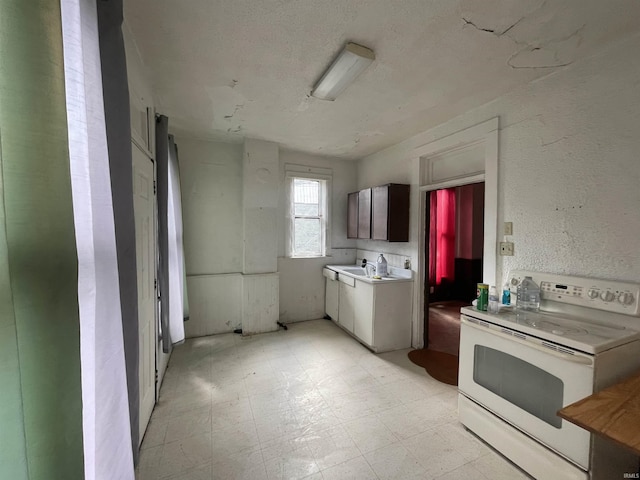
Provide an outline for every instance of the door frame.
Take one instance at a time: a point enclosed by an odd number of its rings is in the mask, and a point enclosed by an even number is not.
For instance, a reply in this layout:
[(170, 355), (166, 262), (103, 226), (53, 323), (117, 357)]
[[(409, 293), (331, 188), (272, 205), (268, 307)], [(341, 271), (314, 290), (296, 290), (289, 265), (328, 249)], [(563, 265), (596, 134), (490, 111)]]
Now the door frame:
[[(417, 280), (414, 290), (414, 318), (412, 347), (423, 348), (425, 335), (425, 282), (425, 275), (428, 270), (428, 261), (425, 257), (426, 228), (426, 192), (446, 188), (481, 182), (485, 183), (484, 238), (483, 255), (483, 282), (494, 285), (502, 275), (501, 267), (498, 263), (498, 196), (499, 116), (414, 149), (412, 156), (418, 171), (418, 194), (419, 198), (418, 225), (418, 263)], [(432, 159), (463, 150), (464, 148), (477, 148), (484, 149), (483, 170), (472, 169), (467, 173), (444, 179), (436, 178), (432, 173)]]
[[(424, 236), (424, 241), (423, 245), (424, 249), (423, 253), (425, 260), (425, 268), (423, 272), (424, 289), (422, 293), (423, 297), (423, 344), (424, 348), (428, 348), (429, 334), (429, 302), (425, 301), (431, 294), (431, 286), (429, 280), (429, 275), (428, 264), (430, 256), (429, 246), (431, 233), (430, 228), (430, 204), (429, 195), (432, 190), (428, 191), (424, 190), (419, 193), (424, 200), (425, 207), (424, 214), (424, 231), (420, 234)], [(479, 180), (471, 183), (460, 185), (462, 187), (484, 182), (484, 180)], [(484, 205), (483, 207), (483, 219), (484, 217)], [(483, 262), (484, 260), (484, 251), (483, 253)], [(458, 214), (456, 211), (456, 218)]]

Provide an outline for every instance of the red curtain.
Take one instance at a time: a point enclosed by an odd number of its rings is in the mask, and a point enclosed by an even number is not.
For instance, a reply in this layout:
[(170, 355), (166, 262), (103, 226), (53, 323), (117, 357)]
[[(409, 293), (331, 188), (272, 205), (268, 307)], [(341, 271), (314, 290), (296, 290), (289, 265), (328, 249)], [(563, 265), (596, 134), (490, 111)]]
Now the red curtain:
[(452, 282), (454, 278), (455, 256), (455, 236), (456, 202), (455, 188), (434, 191), (430, 192), (430, 222), (429, 261), (429, 281), (431, 285), (440, 285), (444, 277)]

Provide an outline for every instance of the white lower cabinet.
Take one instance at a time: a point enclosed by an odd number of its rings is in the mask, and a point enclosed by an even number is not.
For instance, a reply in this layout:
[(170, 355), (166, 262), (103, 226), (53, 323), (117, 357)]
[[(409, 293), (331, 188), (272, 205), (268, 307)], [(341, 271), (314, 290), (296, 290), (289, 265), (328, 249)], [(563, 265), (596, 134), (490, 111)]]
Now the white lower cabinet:
[(350, 277), (339, 276), (339, 307), (338, 322), (343, 328), (352, 333), (353, 333), (354, 324), (355, 286), (356, 281)]
[[(411, 347), (412, 288), (414, 283), (405, 281), (373, 283), (356, 280), (351, 277), (340, 275), (338, 279), (338, 312), (337, 319), (330, 315), (334, 321), (375, 352), (381, 352), (407, 348)], [(327, 295), (331, 288), (327, 282)]]
[(339, 318), (339, 288), (340, 282), (336, 279), (326, 278), (325, 309), (325, 313), (333, 320), (337, 322)]
[(374, 343), (373, 326), (374, 304), (374, 290), (378, 289), (374, 285), (362, 282), (357, 282), (356, 294), (355, 295), (354, 334), (356, 336), (366, 344), (373, 347)]
[(372, 284), (357, 281), (356, 292), (355, 327), (354, 334), (374, 351), (379, 352), (410, 348), (411, 340), (412, 296), (413, 282), (400, 282)]

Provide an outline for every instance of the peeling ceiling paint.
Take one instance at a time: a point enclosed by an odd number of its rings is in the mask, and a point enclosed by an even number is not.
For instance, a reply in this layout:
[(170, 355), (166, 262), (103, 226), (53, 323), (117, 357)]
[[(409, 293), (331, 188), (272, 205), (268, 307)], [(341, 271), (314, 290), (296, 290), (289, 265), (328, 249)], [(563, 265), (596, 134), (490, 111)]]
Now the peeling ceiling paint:
[[(172, 131), (218, 140), (239, 141), (246, 136), (273, 141), (291, 149), (352, 159), (378, 151), (499, 97), (518, 86), (554, 72), (592, 53), (602, 46), (640, 31), (640, 3), (636, 0), (566, 0), (562, 2), (539, 0), (331, 0), (300, 1), (270, 0), (192, 0), (180, 3), (170, 0), (130, 0), (125, 3), (125, 19), (151, 76), (158, 110), (169, 116)], [(336, 54), (348, 40), (373, 48), (377, 60), (333, 102), (310, 98), (310, 90)]]

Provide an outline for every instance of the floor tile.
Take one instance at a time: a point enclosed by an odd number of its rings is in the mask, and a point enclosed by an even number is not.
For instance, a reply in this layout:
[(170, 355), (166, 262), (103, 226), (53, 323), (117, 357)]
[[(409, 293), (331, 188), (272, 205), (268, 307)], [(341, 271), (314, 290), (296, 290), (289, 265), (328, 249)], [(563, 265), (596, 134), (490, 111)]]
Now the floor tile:
[(164, 445), (160, 445), (143, 449), (140, 453), (140, 457), (136, 471), (136, 480), (157, 480), (163, 476), (163, 472), (161, 466)]
[(212, 467), (210, 463), (190, 469), (189, 469), (177, 474), (167, 478), (167, 480), (212, 480)]
[(211, 405), (203, 408), (199, 408), (186, 413), (174, 416), (169, 419), (166, 430), (165, 442), (168, 443), (181, 440), (194, 435), (207, 434), (211, 434)]
[(344, 462), (353, 458), (361, 456), (361, 453), (353, 440), (347, 432), (341, 425), (328, 429), (307, 435), (304, 438), (320, 469), (325, 469)]
[(524, 472), (497, 453), (492, 452), (469, 463), (474, 469), (482, 474), (487, 478), (493, 480), (524, 480), (532, 478)]
[(403, 445), (409, 452), (421, 465), (425, 469), (426, 473), (429, 478), (436, 478), (446, 473), (450, 472), (467, 463), (467, 461), (457, 450), (434, 431), (431, 430), (402, 441)]
[(424, 477), (427, 473), (423, 467), (409, 452), (402, 444), (398, 442), (368, 453), (363, 455), (380, 480), (404, 480), (410, 478)]
[(268, 480), (297, 480), (319, 472), (319, 468), (311, 452), (307, 449), (298, 449), (286, 455), (275, 457), (264, 462)]
[(368, 480), (377, 479), (377, 476), (363, 456), (360, 456), (340, 464), (321, 471), (324, 480)]
[(312, 455), (304, 436), (293, 437), (285, 436), (283, 437), (275, 438), (267, 441), (260, 444), (263, 459), (266, 461), (279, 457), (285, 457), (299, 450), (304, 450), (307, 454)]
[(259, 450), (254, 450), (229, 456), (213, 463), (212, 468), (212, 473), (210, 478), (214, 480), (254, 480), (267, 478), (266, 471), (261, 451)]
[(240, 398), (229, 401), (213, 404), (211, 408), (211, 424), (213, 430), (222, 430), (230, 428), (242, 423), (253, 421), (254, 417), (249, 398)]
[(235, 333), (190, 339), (174, 349), (157, 404), (143, 441), (136, 480), (172, 480), (302, 478), (313, 480), (352, 479), (483, 478), (499, 479), (527, 478), (523, 473), (462, 427), (457, 418), (457, 388), (436, 381), (409, 360), (405, 350), (375, 355), (329, 321), (319, 320), (289, 324), (289, 330), (244, 337)]
[(495, 480), (496, 477), (491, 476), (489, 479), (476, 469), (474, 465), (469, 463), (459, 467), (454, 470), (444, 474), (440, 476), (435, 477), (436, 480), (457, 480), (467, 478), (472, 478), (475, 480)]
[(251, 452), (259, 449), (259, 441), (255, 423), (252, 421), (242, 423), (230, 428), (219, 430), (213, 430), (211, 435), (212, 439), (212, 449), (211, 454), (214, 463), (222, 461), (231, 456), (247, 452)]
[(344, 427), (363, 454), (373, 451), (394, 443), (398, 442), (398, 437), (392, 433), (390, 429), (375, 415), (370, 415), (345, 423)]
[(160, 462), (161, 471), (168, 476), (176, 475), (190, 469), (208, 464), (211, 460), (211, 448), (212, 442), (210, 433), (186, 437), (185, 439), (170, 443), (164, 445)]

